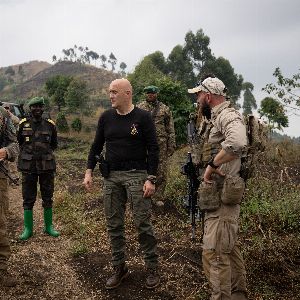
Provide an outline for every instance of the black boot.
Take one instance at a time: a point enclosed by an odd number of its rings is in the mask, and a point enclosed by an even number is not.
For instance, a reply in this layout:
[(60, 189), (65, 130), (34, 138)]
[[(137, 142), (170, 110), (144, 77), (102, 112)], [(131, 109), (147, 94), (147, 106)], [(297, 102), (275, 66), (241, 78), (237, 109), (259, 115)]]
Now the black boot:
[(114, 267), (114, 274), (107, 280), (106, 285), (105, 284), (106, 289), (113, 289), (119, 286), (124, 279), (128, 277), (129, 274), (128, 269), (125, 263), (123, 263)]
[(148, 268), (147, 271), (148, 275), (146, 279), (146, 288), (149, 289), (153, 289), (157, 287), (160, 283), (160, 276), (158, 272), (157, 268)]

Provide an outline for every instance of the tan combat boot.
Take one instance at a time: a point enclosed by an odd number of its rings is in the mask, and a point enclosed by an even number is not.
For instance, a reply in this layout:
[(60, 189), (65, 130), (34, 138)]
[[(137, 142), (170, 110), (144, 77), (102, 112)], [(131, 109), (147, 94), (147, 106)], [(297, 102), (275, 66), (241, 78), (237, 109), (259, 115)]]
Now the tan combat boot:
[(160, 276), (157, 268), (148, 268), (147, 271), (148, 275), (146, 279), (146, 288), (149, 289), (153, 289), (157, 287), (160, 283)]
[(125, 263), (124, 263), (114, 267), (114, 273), (107, 281), (105, 287), (107, 289), (113, 289), (119, 286), (124, 279), (128, 277), (129, 274), (128, 269)]
[(7, 287), (13, 287), (17, 285), (18, 283), (18, 281), (6, 270), (0, 270), (0, 286)]

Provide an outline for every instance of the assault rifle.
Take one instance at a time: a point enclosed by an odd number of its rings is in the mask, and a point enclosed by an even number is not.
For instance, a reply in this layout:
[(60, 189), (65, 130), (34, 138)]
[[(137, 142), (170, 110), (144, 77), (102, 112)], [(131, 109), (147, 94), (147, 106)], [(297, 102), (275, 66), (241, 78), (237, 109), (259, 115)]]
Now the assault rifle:
[(198, 172), (197, 168), (192, 161), (192, 156), (190, 152), (188, 152), (187, 161), (182, 167), (182, 171), (181, 172), (182, 174), (187, 176), (188, 180), (188, 193), (184, 198), (184, 203), (183, 204), (190, 218), (192, 230), (192, 235), (191, 237), (193, 241), (195, 239), (196, 219), (200, 221), (201, 213), (201, 212), (197, 204), (197, 199), (198, 193), (197, 193), (199, 186), (200, 182), (198, 179)]
[(0, 172), (1, 172), (13, 183), (17, 185), (18, 184), (18, 180), (14, 178), (10, 175), (9, 171), (5, 166), (3, 162), (4, 161), (0, 161)]

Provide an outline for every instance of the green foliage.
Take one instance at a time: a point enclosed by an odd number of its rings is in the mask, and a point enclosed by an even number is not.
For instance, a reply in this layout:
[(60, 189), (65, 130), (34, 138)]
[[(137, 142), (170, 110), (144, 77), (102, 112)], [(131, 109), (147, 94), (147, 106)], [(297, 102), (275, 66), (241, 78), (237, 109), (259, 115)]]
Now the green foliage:
[(193, 67), (192, 63), (188, 58), (185, 51), (184, 52), (183, 46), (179, 45), (176, 45), (171, 52), (168, 57), (167, 64), (167, 69), (170, 77), (177, 81), (180, 81), (188, 86), (192, 87), (195, 83), (196, 79), (195, 75), (193, 71)]
[(0, 76), (0, 90), (1, 92), (8, 83), (7, 78), (3, 76)]
[(143, 90), (145, 86), (149, 85), (154, 84), (155, 80), (164, 77), (164, 75), (154, 64), (149, 57), (145, 57), (136, 67), (133, 73), (129, 74), (127, 77), (128, 79), (131, 83), (133, 87), (133, 100), (135, 103), (142, 99), (143, 94)]
[(64, 113), (62, 112), (60, 112), (57, 114), (56, 125), (59, 132), (69, 132), (69, 126), (66, 118)]
[(79, 118), (75, 118), (72, 122), (71, 125), (72, 129), (76, 132), (80, 132), (82, 128), (82, 123), (80, 119)]
[(300, 97), (299, 93), (300, 83), (300, 73), (294, 74), (291, 78), (285, 77), (283, 76), (281, 71), (279, 67), (277, 67), (274, 72), (273, 75), (277, 80), (276, 84), (267, 84), (265, 88), (263, 88), (263, 90), (270, 94), (276, 95), (282, 102), (286, 104), (290, 104), (298, 106), (300, 106)]
[(238, 108), (240, 107), (237, 102), (240, 95), (242, 89), (243, 77), (235, 73), (233, 68), (228, 60), (222, 57), (218, 57), (217, 59), (213, 57), (209, 60), (206, 63), (202, 70), (201, 75), (208, 73), (212, 73), (224, 82), (225, 85), (228, 90), (228, 94), (230, 97), (230, 101)]
[(7, 75), (14, 76), (15, 74), (15, 73), (14, 69), (10, 66), (6, 68), (5, 73)]
[(195, 34), (191, 31), (190, 31), (186, 34), (185, 39), (184, 51), (192, 64), (197, 73), (196, 75), (197, 75), (201, 72), (203, 67), (207, 61), (212, 60), (213, 56), (209, 47), (210, 39), (209, 37), (205, 35), (202, 29), (199, 29)]
[(165, 76), (154, 81), (154, 85), (158, 86), (160, 92), (159, 93), (158, 99), (165, 104), (169, 106), (172, 112), (174, 120), (174, 124), (176, 136), (176, 140), (177, 146), (181, 144), (186, 143), (187, 139), (186, 125), (188, 121), (190, 113), (193, 109), (193, 106), (187, 95), (186, 89), (187, 90), (186, 86), (179, 82), (174, 81), (169, 77)]
[(299, 218), (300, 210), (300, 198), (299, 191), (294, 186), (283, 183), (274, 185), (274, 181), (275, 180), (261, 177), (259, 178), (250, 179), (247, 184), (247, 193), (242, 206), (241, 205), (242, 213), (242, 229), (247, 232), (256, 232), (259, 228), (264, 232), (275, 231), (278, 233), (298, 231), (300, 228)]
[(267, 118), (270, 126), (273, 129), (277, 129), (282, 130), (282, 127), (288, 127), (288, 118), (286, 114), (283, 106), (280, 102), (275, 99), (270, 97), (265, 97), (261, 102), (261, 108), (259, 109), (259, 113)]
[(86, 83), (80, 79), (74, 78), (70, 83), (68, 87), (65, 95), (65, 99), (68, 109), (68, 111), (73, 112), (77, 112), (75, 111), (79, 110), (83, 111), (87, 106), (89, 100), (89, 96)]
[(73, 77), (62, 75), (58, 75), (50, 78), (46, 81), (45, 86), (46, 91), (48, 95), (51, 99), (58, 107), (59, 111), (61, 110), (61, 107), (64, 107), (66, 103), (65, 99), (66, 93), (70, 83), (73, 79)]

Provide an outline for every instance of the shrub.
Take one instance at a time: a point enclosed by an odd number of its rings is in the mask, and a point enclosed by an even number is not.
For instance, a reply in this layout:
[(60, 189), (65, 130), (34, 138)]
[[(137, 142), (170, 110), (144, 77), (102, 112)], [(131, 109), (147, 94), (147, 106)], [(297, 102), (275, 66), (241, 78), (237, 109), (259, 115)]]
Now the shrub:
[(59, 132), (69, 132), (69, 126), (64, 113), (63, 112), (59, 112), (57, 116), (57, 118), (56, 122), (57, 128)]
[(79, 133), (81, 131), (82, 127), (82, 123), (80, 119), (79, 118), (75, 118), (72, 122), (71, 125), (72, 129), (77, 132)]

